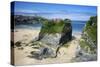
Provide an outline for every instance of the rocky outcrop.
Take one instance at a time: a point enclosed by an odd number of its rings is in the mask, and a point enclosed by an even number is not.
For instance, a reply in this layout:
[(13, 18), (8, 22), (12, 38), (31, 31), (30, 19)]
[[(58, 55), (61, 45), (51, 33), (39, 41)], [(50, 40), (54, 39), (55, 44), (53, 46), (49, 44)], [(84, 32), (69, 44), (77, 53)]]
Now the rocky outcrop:
[[(82, 36), (84, 40), (84, 41), (88, 43), (88, 47), (89, 46), (94, 49), (98, 48), (97, 47), (97, 44), (96, 46), (97, 42), (92, 40), (92, 39), (87, 32), (84, 32), (82, 35)], [(94, 52), (96, 52), (95, 49)]]
[(40, 60), (42, 60), (44, 58), (49, 58), (47, 57), (52, 58), (56, 56), (56, 52), (55, 54), (56, 50), (56, 48), (52, 46), (46, 44), (40, 41), (36, 41), (34, 42), (33, 42), (31, 46), (32, 46), (33, 49), (37, 49), (38, 50), (33, 50), (31, 53), (30, 57), (33, 58)]
[(76, 58), (74, 58), (74, 61), (93, 61), (97, 60), (97, 17), (95, 16), (96, 17), (91, 17), (89, 21), (87, 22), (85, 26), (82, 34), (82, 38), (80, 40), (80, 47), (81, 47), (80, 51), (76, 54)]
[(96, 61), (97, 59), (97, 54), (91, 54), (87, 53), (82, 50), (76, 55), (77, 56), (70, 61), (77, 62), (81, 62), (84, 61), (82, 62), (92, 61)]
[(13, 15), (10, 17), (14, 19), (11, 21), (15, 21), (15, 25), (24, 24), (35, 24), (42, 23), (39, 21), (43, 21), (46, 20), (46, 19), (39, 16), (31, 16), (19, 15)]
[(89, 21), (87, 23), (85, 27), (82, 35), (82, 40), (83, 38), (84, 43), (88, 43), (85, 45), (89, 47), (85, 49), (89, 49), (90, 50), (86, 52), (90, 52), (95, 53), (97, 52), (97, 17), (91, 17)]
[(72, 39), (72, 27), (70, 23), (65, 23), (64, 27), (62, 31), (60, 42), (60, 45), (62, 43), (63, 44)]
[(41, 59), (51, 57), (56, 57), (57, 56), (57, 52), (59, 48), (60, 47), (65, 43), (71, 40), (72, 36), (72, 27), (70, 22), (63, 20), (59, 20), (58, 22), (58, 19), (56, 23), (56, 20), (49, 20), (45, 22), (44, 23), (41, 30), (36, 44), (34, 41), (33, 44), (35, 43), (35, 45), (41, 45), (41, 47), (39, 47), (40, 52), (32, 53), (32, 56), (35, 56), (35, 53), (37, 55), (36, 53), (40, 53), (38, 55), (40, 55), (35, 57), (39, 58), (41, 56), (40, 60)]
[(49, 45), (54, 46), (52, 47), (57, 47), (59, 44), (61, 38), (61, 34), (57, 33), (53, 34), (45, 34), (45, 35), (40, 41)]

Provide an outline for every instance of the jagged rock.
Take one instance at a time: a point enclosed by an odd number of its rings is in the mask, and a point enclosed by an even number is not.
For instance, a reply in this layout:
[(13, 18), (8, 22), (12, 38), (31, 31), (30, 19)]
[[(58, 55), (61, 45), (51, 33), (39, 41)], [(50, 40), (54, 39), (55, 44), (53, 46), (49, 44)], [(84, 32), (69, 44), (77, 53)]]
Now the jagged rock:
[(22, 45), (21, 46), (21, 41), (17, 41), (15, 44), (16, 47), (21, 47)]
[(97, 59), (97, 17), (96, 16), (94, 17), (90, 17), (90, 18), (89, 22), (88, 20), (85, 26), (83, 31), (81, 40), (80, 41), (81, 51), (80, 49), (79, 53), (76, 54), (76, 56), (75, 60), (78, 61), (96, 61)]
[[(64, 20), (58, 20), (60, 21), (56, 20), (50, 20), (52, 21), (49, 20), (45, 22), (44, 25), (43, 25), (38, 37), (37, 43), (35, 42), (34, 41), (33, 46), (35, 44), (36, 45), (40, 45), (42, 46), (38, 49), (40, 50), (39, 54), (36, 54), (36, 53), (32, 55), (36, 55), (35, 54), (39, 56), (37, 56), (38, 58), (41, 57), (41, 59), (51, 57), (56, 57), (57, 56), (57, 52), (60, 46), (67, 42), (68, 40), (69, 42), (72, 38), (72, 28), (71, 23), (68, 22), (67, 24)], [(55, 28), (59, 28), (60, 29), (55, 29)]]
[(57, 47), (57, 46), (59, 43), (61, 36), (61, 34), (57, 33), (55, 34), (46, 34), (40, 41), (47, 44), (47, 45), (51, 45), (52, 46)]
[[(35, 43), (34, 41), (32, 45), (31, 45), (33, 49), (37, 49), (39, 51), (35, 51), (35, 50), (31, 52), (31, 55), (30, 56), (34, 58), (41, 59), (49, 57), (55, 57), (56, 55), (56, 49), (58, 48), (53, 49), (53, 46), (50, 46), (40, 41), (36, 41)], [(40, 56), (41, 56), (41, 57), (40, 58)]]
[(32, 51), (30, 57), (42, 60), (43, 58), (54, 57), (56, 56), (53, 50), (49, 48), (40, 47), (42, 48), (38, 50), (40, 51)]
[(76, 57), (71, 60), (76, 62), (89, 61), (96, 61), (97, 59), (96, 55), (97, 56), (96, 54), (90, 54), (83, 51), (85, 50), (81, 50), (76, 56)]
[(63, 28), (60, 40), (60, 45), (62, 42), (62, 44), (66, 43), (66, 42), (71, 40), (72, 38), (72, 27), (70, 23), (65, 23), (64, 28)]

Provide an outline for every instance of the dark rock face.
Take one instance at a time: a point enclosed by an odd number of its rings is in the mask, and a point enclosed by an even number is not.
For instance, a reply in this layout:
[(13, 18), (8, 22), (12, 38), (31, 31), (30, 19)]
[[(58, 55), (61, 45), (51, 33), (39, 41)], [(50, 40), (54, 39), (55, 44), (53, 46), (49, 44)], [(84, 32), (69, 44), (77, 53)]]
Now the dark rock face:
[[(39, 54), (34, 53), (36, 54), (33, 53), (32, 55), (36, 55), (34, 54), (39, 55), (36, 57), (40, 57), (41, 55), (41, 59), (45, 58), (52, 57), (52, 58), (57, 56), (57, 52), (59, 48), (60, 47), (62, 47), (60, 46), (67, 42), (71, 40), (72, 38), (72, 28), (71, 23), (68, 22), (67, 24), (65, 21), (61, 20), (58, 21), (58, 19), (56, 23), (56, 20), (53, 21), (51, 22), (50, 20), (48, 24), (46, 21), (46, 24), (44, 24), (41, 30), (37, 41), (38, 41), (37, 44), (40, 42), (42, 46), (42, 47), (39, 48), (40, 51)], [(59, 29), (54, 29), (57, 28)]]
[(62, 34), (60, 40), (60, 45), (62, 42), (62, 44), (66, 43), (66, 42), (71, 40), (72, 38), (72, 28), (71, 24), (67, 23), (65, 23), (65, 25), (62, 31)]
[[(38, 40), (42, 40), (42, 41), (44, 40), (44, 41), (49, 43), (49, 42), (54, 42), (50, 44), (55, 44), (56, 45), (56, 44), (59, 45), (59, 44), (63, 44), (66, 43), (67, 41), (70, 41), (72, 39), (72, 26), (71, 26), (71, 23), (70, 23), (71, 21), (69, 21), (69, 19), (67, 19), (68, 21), (65, 21), (65, 20), (59, 20), (59, 21), (57, 20), (57, 23), (55, 19), (54, 22), (53, 21), (48, 23), (55, 23), (52, 26), (49, 27), (52, 28), (55, 25), (56, 27), (54, 27), (59, 29), (59, 27), (63, 29), (58, 30), (59, 32), (55, 32), (55, 30), (52, 29), (53, 30), (52, 33), (48, 33), (48, 32), (45, 33), (45, 32), (40, 32), (40, 34), (39, 34), (39, 39)], [(43, 24), (42, 30), (43, 28), (47, 28), (47, 25), (44, 26)], [(48, 24), (48, 27), (50, 24)], [(61, 24), (60, 26), (59, 24)], [(58, 25), (58, 27), (56, 25)], [(54, 43), (55, 41), (56, 43)], [(49, 29), (46, 29), (49, 30)], [(54, 31), (54, 33), (53, 32)], [(47, 41), (47, 40), (49, 40)], [(57, 30), (57, 29), (56, 29)]]

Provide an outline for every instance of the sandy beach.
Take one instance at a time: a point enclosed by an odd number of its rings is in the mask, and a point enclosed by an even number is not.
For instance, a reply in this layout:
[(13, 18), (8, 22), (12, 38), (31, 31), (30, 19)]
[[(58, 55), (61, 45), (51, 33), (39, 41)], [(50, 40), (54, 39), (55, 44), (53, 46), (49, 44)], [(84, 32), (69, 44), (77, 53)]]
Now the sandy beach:
[(38, 37), (38, 35), (40, 31), (41, 30), (37, 30), (27, 29), (15, 29), (14, 36), (14, 42), (21, 41), (25, 40), (23, 41), (28, 42), (32, 40), (37, 37)]
[[(79, 47), (79, 42), (78, 42), (81, 36), (82, 35), (78, 34), (73, 37), (76, 37), (72, 40), (73, 41), (66, 43), (70, 45), (67, 47), (62, 46), (59, 50), (58, 56), (55, 58), (48, 58), (41, 60), (35, 60), (37, 59), (26, 57), (31, 54), (29, 53), (34, 50), (32, 47), (28, 46), (22, 47), (25, 49), (21, 50), (17, 49), (19, 48), (14, 48), (14, 54), (15, 58), (14, 56), (15, 61), (15, 65), (21, 65), (36, 64), (44, 64), (59, 63), (66, 63), (71, 62), (71, 58), (72, 60), (76, 55), (76, 53)], [(14, 38), (15, 36), (14, 42), (20, 41), (24, 41), (26, 43), (30, 42), (32, 40), (37, 37), (40, 31), (39, 30), (35, 30), (23, 29), (16, 29), (14, 33)]]

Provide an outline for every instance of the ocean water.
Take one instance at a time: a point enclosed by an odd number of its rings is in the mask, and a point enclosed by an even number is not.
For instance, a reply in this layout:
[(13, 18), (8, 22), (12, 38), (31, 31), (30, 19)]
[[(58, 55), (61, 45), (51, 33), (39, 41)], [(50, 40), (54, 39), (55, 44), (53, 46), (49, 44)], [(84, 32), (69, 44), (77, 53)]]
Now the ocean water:
[(40, 30), (42, 26), (42, 24), (22, 24), (18, 25), (14, 25), (16, 26), (13, 28), (18, 29), (29, 29), (36, 30)]
[(86, 21), (73, 21), (71, 22), (72, 26), (72, 32), (75, 33), (75, 32), (82, 33), (84, 27), (86, 23)]
[[(71, 22), (72, 26), (72, 33), (82, 33), (84, 27), (86, 23), (86, 21), (73, 21)], [(23, 29), (27, 29), (40, 30), (42, 26), (42, 24), (23, 24), (19, 25), (15, 25), (15, 29), (21, 29), (19, 28)]]

